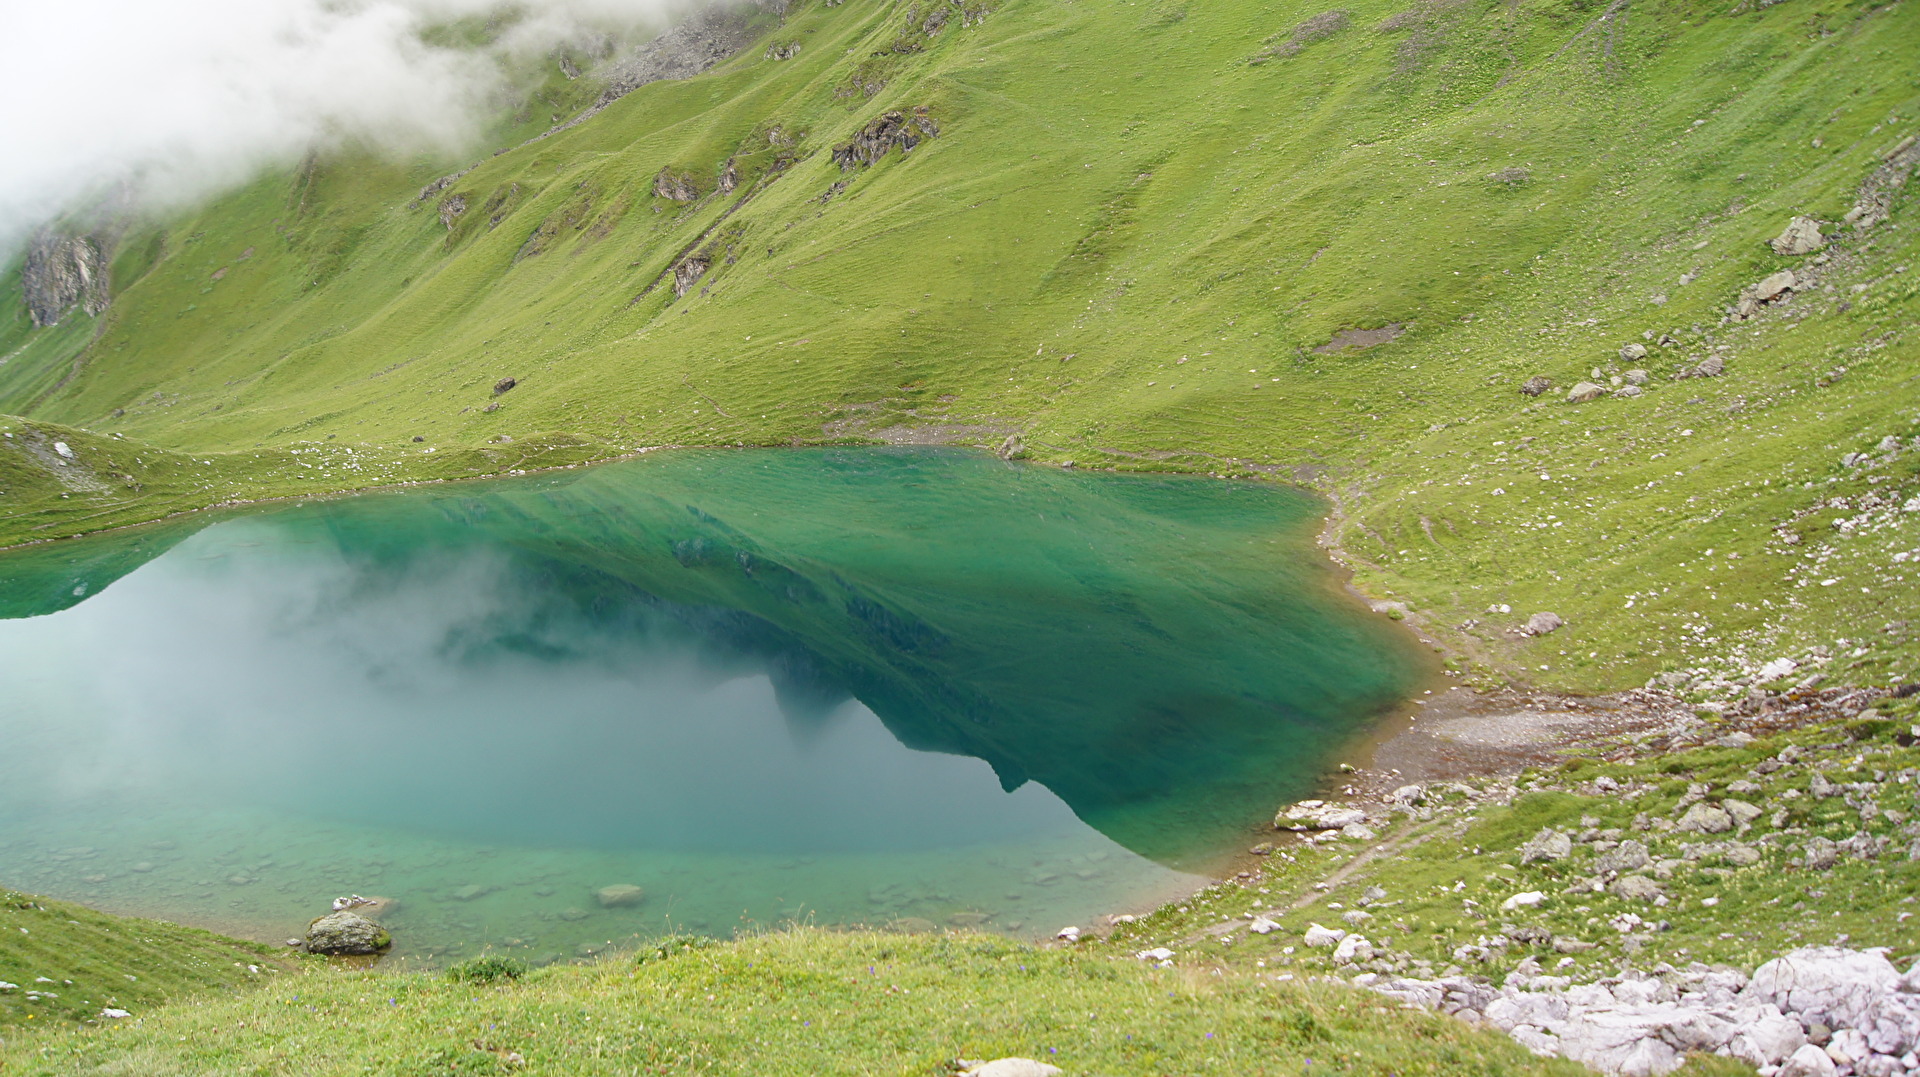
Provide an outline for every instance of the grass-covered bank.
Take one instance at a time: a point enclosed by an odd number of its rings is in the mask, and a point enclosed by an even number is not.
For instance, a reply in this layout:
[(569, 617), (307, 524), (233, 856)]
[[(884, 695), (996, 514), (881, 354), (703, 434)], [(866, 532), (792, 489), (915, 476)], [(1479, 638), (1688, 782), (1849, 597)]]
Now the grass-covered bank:
[[(9, 276), (0, 339), (0, 411), (141, 446), (127, 484), (82, 493), (0, 452), (0, 546), (228, 501), (474, 475), (616, 455), (638, 447), (930, 438), (975, 443), (1055, 463), (1272, 476), (1309, 482), (1343, 500), (1337, 541), (1373, 597), (1404, 601), (1478, 669), (1579, 691), (1637, 683), (1662, 670), (1752, 664), (1822, 646), (1858, 681), (1912, 678), (1920, 642), (1883, 626), (1910, 619), (1916, 457), (1912, 153), (1920, 96), (1910, 64), (1914, 6), (1831, 0), (1712, 9), (1672, 2), (1600, 7), (1564, 0), (1515, 4), (1049, 5), (1016, 1), (927, 30), (903, 4), (793, 4), (775, 35), (802, 48), (784, 61), (754, 45), (700, 78), (646, 85), (580, 125), (488, 158), (423, 204), (421, 186), (470, 162), (318, 161), (129, 235), (118, 249), (109, 311), (38, 331), (25, 323)], [(832, 154), (920, 109), (935, 133), (870, 163)], [(1745, 322), (1723, 321), (1745, 288), (1784, 268), (1801, 275), (1795, 289)], [(1796, 214), (1817, 218), (1832, 242), (1817, 254), (1777, 255), (1767, 244)], [(1568, 620), (1552, 637), (1516, 637), (1513, 625), (1542, 608)], [(1582, 379), (1625, 393), (1569, 405), (1564, 393)], [(1535, 374), (1555, 385), (1538, 399), (1516, 391)], [(692, 185), (655, 188), (663, 167)], [(1674, 379), (1715, 360), (1721, 375)]]
[(93, 1029), (10, 1038), (5, 1071), (24, 1074), (442, 1074), (837, 1073), (936, 1075), (954, 1072), (954, 1060), (1020, 1055), (1048, 1060), (1072, 1073), (1223, 1073), (1576, 1074), (1580, 1067), (1537, 1060), (1506, 1038), (1341, 988), (1288, 987), (1250, 977), (1150, 968), (1128, 959), (1021, 947), (993, 937), (838, 934), (800, 929), (720, 945), (532, 971), (521, 979), (474, 983), (441, 976), (322, 971), (278, 980), (244, 996), (187, 1002)]
[(16, 1030), (41, 1025), (96, 1020), (103, 1009), (143, 1010), (185, 998), (205, 999), (238, 990), (291, 970), (285, 951), (165, 922), (114, 916), (83, 906), (0, 889), (0, 985), (0, 1043)]

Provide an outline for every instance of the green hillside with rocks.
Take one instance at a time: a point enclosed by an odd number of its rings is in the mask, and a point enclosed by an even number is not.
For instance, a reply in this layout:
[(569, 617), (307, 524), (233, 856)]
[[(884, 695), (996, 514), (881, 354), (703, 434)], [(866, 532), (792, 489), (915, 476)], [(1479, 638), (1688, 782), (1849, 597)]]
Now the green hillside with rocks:
[[(1911, 555), (1920, 548), (1912, 172), (1920, 156), (1920, 19), (1909, 5), (1807, 0), (1781, 4), (1362, 2), (1348, 6), (857, 2), (742, 15), (739, 51), (703, 74), (594, 98), (577, 87), (553, 109), (602, 102), (541, 138), (529, 116), (469, 161), (318, 158), (164, 222), (130, 224), (108, 252), (110, 304), (79, 288), (56, 326), (31, 324), (18, 266), (0, 289), (0, 405), (13, 451), (0, 453), (0, 542), (30, 542), (219, 503), (578, 463), (659, 446), (955, 441), (1049, 464), (1260, 476), (1310, 485), (1337, 500), (1329, 535), (1368, 593), (1436, 636), (1461, 667), (1576, 690), (1632, 685), (1663, 673), (1708, 695), (1778, 659), (1861, 683), (1916, 676)], [(1541, 612), (1565, 623), (1547, 636), (1523, 630)]]

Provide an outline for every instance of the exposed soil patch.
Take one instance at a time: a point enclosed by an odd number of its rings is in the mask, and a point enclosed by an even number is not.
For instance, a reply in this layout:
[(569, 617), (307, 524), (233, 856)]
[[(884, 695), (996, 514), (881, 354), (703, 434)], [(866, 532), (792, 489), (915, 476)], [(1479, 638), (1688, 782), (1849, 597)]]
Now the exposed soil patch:
[(845, 415), (822, 424), (822, 434), (829, 438), (865, 438), (897, 446), (938, 446), (951, 445), (996, 446), (1008, 437), (1022, 432), (1023, 424), (1015, 421), (988, 418), (969, 422), (948, 421), (930, 416), (923, 419), (916, 412), (895, 410), (877, 403), (850, 407)]
[(1403, 334), (1406, 327), (1406, 323), (1390, 323), (1381, 327), (1370, 329), (1348, 329), (1338, 332), (1325, 344), (1313, 349), (1316, 354), (1332, 354), (1349, 348), (1362, 349), (1393, 341)]

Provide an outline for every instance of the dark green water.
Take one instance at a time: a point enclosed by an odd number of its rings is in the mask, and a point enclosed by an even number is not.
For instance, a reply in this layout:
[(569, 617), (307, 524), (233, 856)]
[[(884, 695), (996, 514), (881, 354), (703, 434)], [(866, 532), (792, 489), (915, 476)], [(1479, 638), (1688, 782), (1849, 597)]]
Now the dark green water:
[[(675, 928), (723, 933), (743, 924), (972, 922), (1024, 936), (1171, 896), (1250, 837), (1272, 806), (1306, 791), (1369, 721), (1403, 701), (1428, 669), (1411, 640), (1343, 595), (1312, 539), (1321, 506), (1297, 492), (1253, 484), (1056, 472), (950, 450), (682, 452), (573, 472), (265, 509), (0, 555), (0, 839), (0, 882), (28, 890), (265, 937), (286, 937), (347, 891), (399, 899), (389, 921), (404, 953), (438, 960), (490, 946), (562, 958)], [(623, 882), (647, 888), (639, 907), (600, 909), (593, 892)]]

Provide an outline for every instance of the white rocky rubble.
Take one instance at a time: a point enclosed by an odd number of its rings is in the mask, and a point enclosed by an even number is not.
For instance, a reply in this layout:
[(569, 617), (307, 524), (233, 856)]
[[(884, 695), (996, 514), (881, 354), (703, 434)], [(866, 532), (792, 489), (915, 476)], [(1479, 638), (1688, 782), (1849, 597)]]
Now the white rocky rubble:
[(1610, 1074), (1637, 1077), (1665, 1074), (1679, 1067), (1689, 1051), (1733, 1057), (1755, 1066), (1761, 1077), (1920, 1077), (1920, 964), (1902, 976), (1882, 951), (1816, 947), (1795, 950), (1760, 966), (1750, 977), (1732, 968), (1695, 965), (1679, 970), (1665, 964), (1577, 985), (1566, 977), (1543, 975), (1530, 959), (1508, 976), (1501, 987), (1465, 976), (1426, 980), (1363, 975), (1355, 981), (1396, 999), (1498, 1027), (1538, 1055), (1569, 1058)]

